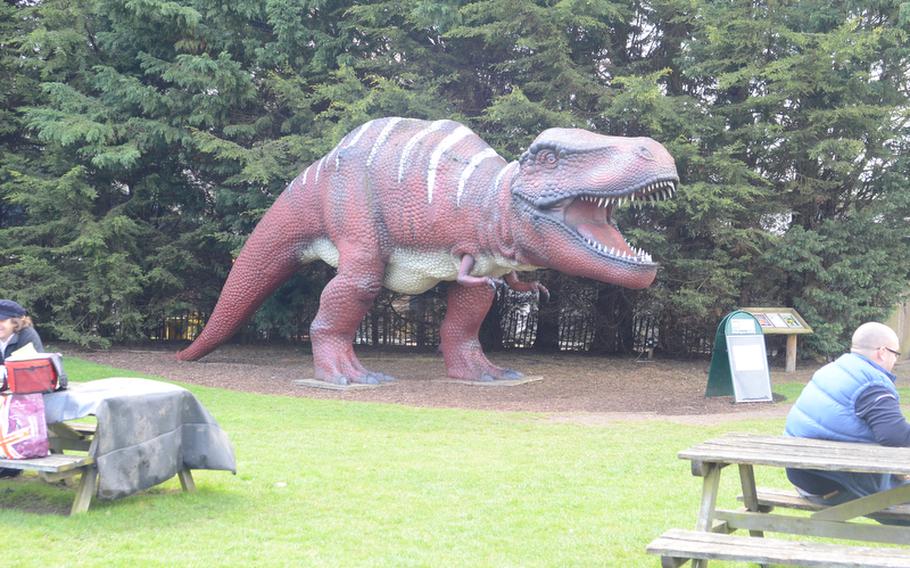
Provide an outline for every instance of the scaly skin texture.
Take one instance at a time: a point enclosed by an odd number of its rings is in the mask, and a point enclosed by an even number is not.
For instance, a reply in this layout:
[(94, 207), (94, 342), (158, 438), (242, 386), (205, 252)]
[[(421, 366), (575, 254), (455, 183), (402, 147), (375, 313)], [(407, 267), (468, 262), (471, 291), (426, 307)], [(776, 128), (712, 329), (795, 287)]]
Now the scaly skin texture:
[(451, 281), (446, 316), (441, 328), (441, 347), (449, 376), (473, 381), (519, 378), (519, 372), (495, 366), (485, 358), (478, 339), (478, 329), (492, 302), (495, 286), (505, 283), (518, 291), (547, 292), (538, 282), (520, 282), (516, 273), (543, 267), (632, 288), (647, 288), (655, 278), (657, 267), (647, 253), (630, 248), (612, 221), (612, 209), (623, 202), (639, 203), (670, 197), (678, 180), (673, 159), (660, 144), (648, 138), (609, 137), (578, 129), (551, 129), (541, 133), (518, 161), (508, 163), (466, 127), (448, 119), (432, 122), (397, 117), (374, 120), (349, 133), (329, 154), (311, 165), (288, 186), (258, 224), (234, 264), (212, 316), (200, 336), (178, 358), (197, 360), (231, 337), (271, 293), (303, 264), (320, 258), (338, 270), (323, 291), (311, 334), (316, 378), (335, 383), (378, 383), (393, 378), (362, 367), (352, 347), (355, 331), (382, 287), (413, 295), (429, 289), (441, 281)]

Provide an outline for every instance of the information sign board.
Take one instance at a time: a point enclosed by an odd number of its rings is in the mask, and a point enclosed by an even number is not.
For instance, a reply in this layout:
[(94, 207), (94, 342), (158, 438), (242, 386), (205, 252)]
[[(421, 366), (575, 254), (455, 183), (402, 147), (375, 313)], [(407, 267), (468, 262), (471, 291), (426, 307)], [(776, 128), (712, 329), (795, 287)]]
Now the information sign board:
[(760, 323), (752, 314), (744, 311), (734, 311), (724, 317), (718, 326), (709, 374), (706, 396), (727, 396), (732, 394), (736, 402), (772, 401), (772, 396), (764, 337)]
[(785, 368), (788, 373), (795, 371), (797, 354), (797, 335), (802, 334), (813, 333), (812, 329), (794, 308), (780, 307), (746, 307), (741, 310), (751, 313), (759, 323), (764, 334), (787, 334), (786, 349), (786, 359)]
[(764, 334), (798, 334), (813, 333), (812, 329), (805, 321), (795, 309), (783, 307), (746, 307), (741, 309), (752, 314), (759, 323)]

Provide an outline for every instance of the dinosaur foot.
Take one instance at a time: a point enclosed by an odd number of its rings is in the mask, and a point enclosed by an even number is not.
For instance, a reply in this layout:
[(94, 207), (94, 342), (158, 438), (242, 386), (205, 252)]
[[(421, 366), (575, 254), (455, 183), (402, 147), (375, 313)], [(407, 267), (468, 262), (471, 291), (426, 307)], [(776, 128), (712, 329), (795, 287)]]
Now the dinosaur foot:
[(501, 368), (499, 373), (494, 375), (484, 371), (477, 380), (481, 382), (489, 382), (497, 380), (515, 380), (520, 379), (524, 376), (521, 372), (508, 368)]
[(353, 370), (344, 373), (331, 371), (327, 372), (316, 369), (315, 375), (317, 379), (330, 383), (339, 385), (360, 384), (368, 384), (373, 385), (389, 383), (397, 380), (393, 376), (378, 372), (366, 370), (367, 369), (352, 371)]
[(491, 364), (483, 364), (485, 365), (467, 366), (463, 366), (456, 368), (448, 367), (447, 372), (448, 376), (457, 379), (482, 382), (490, 382), (498, 380), (516, 380), (525, 376), (520, 372), (513, 369), (498, 367)]

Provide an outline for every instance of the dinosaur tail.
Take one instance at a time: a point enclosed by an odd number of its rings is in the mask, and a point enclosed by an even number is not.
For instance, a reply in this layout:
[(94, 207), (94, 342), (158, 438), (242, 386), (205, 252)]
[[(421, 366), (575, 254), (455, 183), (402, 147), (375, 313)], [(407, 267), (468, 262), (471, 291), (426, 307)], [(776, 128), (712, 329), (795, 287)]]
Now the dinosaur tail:
[(255, 312), (264, 301), (299, 268), (301, 261), (298, 253), (319, 234), (318, 223), (310, 223), (299, 207), (294, 207), (287, 195), (282, 195), (266, 213), (249, 238), (232, 267), (215, 308), (204, 329), (191, 345), (176, 354), (179, 360), (195, 360), (204, 356), (232, 337), (236, 332)]

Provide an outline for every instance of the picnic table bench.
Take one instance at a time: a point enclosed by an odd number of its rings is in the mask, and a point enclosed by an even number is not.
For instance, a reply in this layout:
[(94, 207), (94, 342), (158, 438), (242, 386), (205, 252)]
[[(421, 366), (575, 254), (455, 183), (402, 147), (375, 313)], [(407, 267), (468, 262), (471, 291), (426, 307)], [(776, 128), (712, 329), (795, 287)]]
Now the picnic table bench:
[[(744, 434), (728, 434), (680, 452), (678, 457), (691, 461), (692, 474), (703, 478), (702, 496), (694, 530), (671, 529), (649, 544), (647, 552), (661, 556), (663, 567), (679, 566), (691, 559), (694, 566), (706, 566), (709, 559), (808, 566), (910, 568), (910, 549), (903, 547), (886, 548), (764, 538), (765, 532), (910, 545), (910, 526), (880, 525), (854, 522), (858, 517), (873, 514), (882, 519), (910, 522), (910, 507), (901, 505), (910, 501), (910, 487), (901, 487), (831, 507), (816, 505), (792, 492), (758, 489), (755, 483), (754, 466), (761, 466), (875, 473), (910, 474), (910, 449), (779, 436), (759, 436)], [(745, 507), (737, 511), (716, 507), (721, 472), (729, 465), (737, 465), (742, 493), (739, 498)], [(776, 508), (810, 511), (810, 516), (775, 513)], [(730, 534), (737, 530), (748, 531), (749, 536)]]
[(15, 469), (26, 471), (37, 471), (42, 478), (49, 482), (53, 482), (71, 479), (75, 476), (81, 474), (81, 480), (70, 511), (70, 515), (86, 512), (96, 489), (97, 471), (94, 465), (94, 459), (86, 455), (52, 454), (46, 457), (14, 460), (8, 459), (0, 459), (0, 468)]
[[(70, 383), (68, 390), (44, 394), (45, 415), (52, 455), (31, 460), (2, 460), (0, 467), (37, 472), (43, 479), (74, 484), (77, 476), (82, 475), (71, 513), (85, 513), (95, 495), (103, 499), (118, 499), (149, 488), (177, 476), (185, 492), (196, 489), (190, 469), (200, 469), (236, 471), (233, 449), (225, 433), (193, 394), (180, 386), (144, 379), (115, 377), (82, 383)], [(82, 422), (86, 416), (94, 416), (95, 423)]]
[[(72, 515), (86, 512), (97, 489), (98, 470), (94, 458), (86, 454), (63, 454), (63, 450), (74, 450), (88, 453), (93, 438), (96, 432), (96, 423), (61, 423), (48, 424), (48, 434), (51, 454), (45, 457), (24, 459), (0, 459), (0, 468), (37, 472), (43, 480), (52, 483), (62, 481), (71, 485), (79, 475), (79, 484), (69, 513)], [(189, 492), (195, 491), (195, 485), (190, 469), (184, 469), (177, 473), (183, 490)]]

